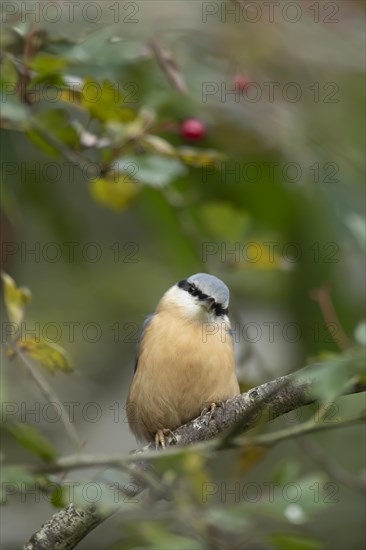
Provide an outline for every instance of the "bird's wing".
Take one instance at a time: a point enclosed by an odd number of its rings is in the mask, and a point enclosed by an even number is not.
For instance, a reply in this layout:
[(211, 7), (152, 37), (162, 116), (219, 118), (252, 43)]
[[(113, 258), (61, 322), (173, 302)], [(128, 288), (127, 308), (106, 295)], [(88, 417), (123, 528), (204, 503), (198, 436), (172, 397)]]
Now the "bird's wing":
[(140, 345), (142, 341), (146, 331), (154, 316), (154, 314), (150, 314), (145, 320), (142, 326), (141, 333), (140, 332), (139, 338), (136, 345), (136, 355), (134, 372), (136, 372), (138, 365), (139, 356), (140, 352)]

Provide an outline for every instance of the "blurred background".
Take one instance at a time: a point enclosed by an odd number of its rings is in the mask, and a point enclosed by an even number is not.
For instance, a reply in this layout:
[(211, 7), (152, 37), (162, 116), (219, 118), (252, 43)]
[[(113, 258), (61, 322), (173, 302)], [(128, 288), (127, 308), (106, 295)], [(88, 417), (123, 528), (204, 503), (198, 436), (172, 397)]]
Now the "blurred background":
[[(209, 272), (224, 280), (231, 290), (230, 315), (234, 330), (238, 375), (243, 390), (316, 362), (329, 362), (330, 370), (346, 350), (364, 344), (365, 264), (365, 133), (365, 9), (362, 1), (194, 2), (173, 1), (2, 2), (1, 67), (1, 148), (2, 268), (33, 296), (19, 329), (22, 340), (37, 338), (63, 347), (75, 373), (51, 372), (42, 363), (37, 367), (63, 403), (73, 410), (72, 423), (84, 444), (81, 453), (127, 453), (137, 445), (126, 424), (125, 401), (133, 373), (134, 351), (141, 325), (170, 285), (196, 272)], [(248, 464), (238, 450), (223, 452), (207, 460), (186, 461), (181, 457), (165, 464), (174, 490), (171, 502), (147, 509), (142, 498), (118, 512), (80, 544), (80, 548), (193, 548), (362, 549), (365, 544), (363, 492), (330, 477), (296, 441), (288, 441)], [(20, 361), (8, 357), (2, 348), (3, 423), (27, 423), (37, 428), (63, 456), (75, 452), (63, 426)], [(49, 495), (28, 490), (7, 497), (2, 513), (4, 549), (19, 548), (56, 510)], [(364, 429), (358, 426), (313, 436), (325, 455), (356, 477), (364, 470)], [(7, 464), (32, 464), (40, 460), (4, 429), (4, 458)], [(365, 404), (363, 394), (338, 398), (334, 415), (356, 414)], [(308, 406), (295, 416), (272, 423), (279, 428), (309, 418), (315, 409)], [(2, 344), (8, 341), (14, 327), (3, 312)], [(92, 480), (93, 471), (69, 473), (67, 480)], [(280, 490), (289, 483), (300, 489), (300, 497), (286, 496)], [(278, 494), (270, 500), (263, 484), (276, 482)], [(204, 500), (202, 483), (219, 490)], [(250, 484), (261, 493), (256, 501)]]

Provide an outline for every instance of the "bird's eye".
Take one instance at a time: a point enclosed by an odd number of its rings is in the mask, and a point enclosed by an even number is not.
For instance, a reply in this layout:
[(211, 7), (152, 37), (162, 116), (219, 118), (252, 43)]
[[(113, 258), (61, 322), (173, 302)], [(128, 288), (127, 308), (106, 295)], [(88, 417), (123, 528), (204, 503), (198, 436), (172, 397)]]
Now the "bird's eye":
[(194, 295), (195, 293), (195, 287), (192, 285), (191, 284), (188, 288), (188, 290), (187, 288), (189, 294)]

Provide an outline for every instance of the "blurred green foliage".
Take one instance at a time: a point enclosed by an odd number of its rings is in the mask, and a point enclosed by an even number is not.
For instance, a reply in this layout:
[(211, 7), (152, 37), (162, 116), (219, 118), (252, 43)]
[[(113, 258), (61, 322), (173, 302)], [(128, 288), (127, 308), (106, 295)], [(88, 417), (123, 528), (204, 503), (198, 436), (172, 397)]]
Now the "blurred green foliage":
[[(50, 370), (71, 370), (64, 349), (79, 372), (72, 378), (58, 375), (49, 379), (63, 400), (96, 401), (106, 409), (116, 400), (121, 406), (131, 378), (134, 348), (139, 327), (165, 290), (177, 280), (199, 271), (214, 273), (231, 286), (231, 318), (240, 328), (237, 342), (239, 375), (244, 387), (296, 369), (307, 363), (321, 364), (322, 379), (317, 397), (320, 402), (334, 399), (338, 415), (354, 414), (363, 407), (361, 396), (339, 397), (349, 381), (359, 375), (365, 337), (365, 231), (364, 127), (365, 113), (364, 4), (356, 1), (275, 3), (154, 1), (71, 3), (60, 2), (3, 2), (1, 43), (1, 153), (2, 267), (19, 283), (30, 287), (35, 298), (22, 318), (29, 295), (6, 276), (8, 320), (40, 335), (21, 337), (23, 351), (34, 361)], [(361, 549), (365, 542), (361, 524), (364, 508), (360, 495), (339, 483), (290, 441), (264, 455), (243, 458), (238, 450), (200, 458), (183, 454), (161, 459), (156, 471), (167, 489), (168, 499), (152, 505), (115, 501), (106, 484), (100, 504), (108, 508), (123, 505), (111, 548), (272, 548), (276, 550)], [(7, 445), (5, 482), (16, 484), (60, 484), (48, 501), (61, 507), (68, 500), (61, 477), (33, 478), (25, 469), (29, 451), (46, 462), (69, 451), (60, 426), (30, 426), (18, 413), (8, 423), (3, 435)], [(356, 475), (362, 470), (361, 427), (315, 436), (325, 453)], [(134, 444), (121, 420), (118, 425), (98, 423), (90, 433), (78, 418), (76, 425), (93, 450), (116, 445), (125, 454)], [(40, 397), (10, 353), (4, 361), (4, 404)], [(189, 142), (180, 133), (181, 122), (190, 117), (201, 119), (207, 131), (201, 141)], [(50, 510), (23, 533), (8, 534), (7, 547), (17, 546), (50, 515)], [(258, 341), (243, 338), (243, 323), (255, 324), (261, 331)], [(102, 526), (84, 548), (105, 547)], [(252, 85), (239, 93), (234, 81), (236, 74), (245, 74)], [(79, 504), (85, 497), (82, 484), (73, 499)], [(6, 320), (3, 341), (14, 335)], [(311, 407), (301, 411), (304, 420), (314, 412)], [(292, 324), (296, 338), (283, 330)], [(300, 496), (283, 494), (292, 487)], [(275, 322), (272, 339), (267, 325)]]

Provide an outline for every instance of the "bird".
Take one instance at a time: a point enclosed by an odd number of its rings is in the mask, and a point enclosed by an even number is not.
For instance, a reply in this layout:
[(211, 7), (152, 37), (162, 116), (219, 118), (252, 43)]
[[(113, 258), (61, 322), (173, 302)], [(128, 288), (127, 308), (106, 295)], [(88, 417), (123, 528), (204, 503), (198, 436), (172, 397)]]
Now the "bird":
[(165, 436), (172, 433), (175, 429), (210, 410), (212, 414), (216, 406), (240, 393), (236, 372), (233, 341), (228, 313), (230, 293), (225, 283), (211, 274), (197, 273), (173, 285), (161, 298), (154, 313), (145, 320), (137, 346), (135, 369), (127, 400), (126, 410), (129, 426), (138, 441), (155, 441), (157, 447), (165, 447)]

